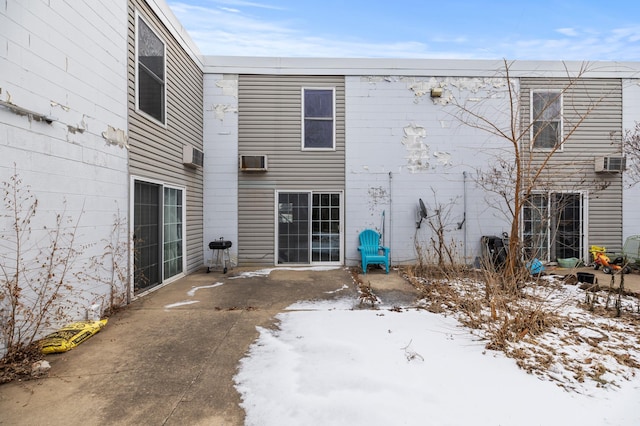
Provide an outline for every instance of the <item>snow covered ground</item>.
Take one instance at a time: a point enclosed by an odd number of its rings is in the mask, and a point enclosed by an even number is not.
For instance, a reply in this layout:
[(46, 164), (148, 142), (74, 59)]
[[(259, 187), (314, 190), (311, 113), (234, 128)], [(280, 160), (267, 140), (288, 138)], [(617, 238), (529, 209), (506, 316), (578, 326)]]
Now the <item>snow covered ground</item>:
[[(241, 363), (235, 386), (242, 396), (247, 425), (265, 426), (308, 425), (559, 425), (640, 425), (640, 375), (637, 368), (627, 368), (593, 351), (594, 342), (589, 340), (593, 333), (606, 336), (613, 340), (622, 339), (628, 360), (640, 361), (640, 343), (637, 333), (616, 335), (619, 326), (611, 319), (596, 321), (589, 317), (592, 327), (581, 324), (545, 335), (537, 343), (542, 348), (553, 346), (568, 359), (569, 365), (552, 358), (547, 373), (529, 374), (501, 352), (487, 350), (481, 331), (463, 328), (453, 315), (436, 314), (420, 309), (392, 309), (382, 306), (375, 310), (358, 309), (356, 300), (344, 299), (332, 302), (323, 301), (298, 303), (279, 316), (279, 330), (260, 329), (260, 336)], [(608, 377), (602, 381), (579, 378), (569, 362), (593, 365), (610, 363)], [(568, 314), (580, 318), (588, 314), (567, 302), (567, 296), (583, 297), (576, 288), (564, 286), (562, 300)]]

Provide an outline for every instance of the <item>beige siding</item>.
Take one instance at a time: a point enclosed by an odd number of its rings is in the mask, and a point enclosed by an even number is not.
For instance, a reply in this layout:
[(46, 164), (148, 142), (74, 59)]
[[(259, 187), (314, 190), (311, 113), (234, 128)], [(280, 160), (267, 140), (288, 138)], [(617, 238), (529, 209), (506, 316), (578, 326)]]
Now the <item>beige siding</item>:
[[(155, 16), (143, 0), (129, 1), (128, 73), (129, 77), (128, 102), (129, 106), (129, 125), (128, 129), (130, 146), (129, 169), (132, 175), (186, 188), (186, 231), (185, 244), (187, 263), (185, 273), (192, 272), (204, 264), (202, 243), (203, 225), (203, 170), (185, 167), (182, 162), (182, 152), (184, 144), (190, 144), (199, 149), (203, 150), (203, 72)], [(167, 102), (166, 127), (135, 111), (135, 13), (136, 9), (152, 25), (153, 29), (163, 40), (166, 46), (166, 96)]]
[[(239, 154), (268, 154), (268, 171), (264, 173), (239, 172), (238, 260), (240, 265), (261, 264), (274, 264), (275, 208), (275, 190), (320, 190), (341, 191), (345, 188), (344, 76), (311, 76), (239, 75)], [(326, 87), (335, 88), (336, 98), (336, 151), (301, 151), (301, 93), (303, 87)]]
[[(562, 150), (553, 154), (538, 186), (542, 189), (548, 189), (574, 191), (583, 190), (589, 194), (587, 244), (603, 245), (612, 250), (620, 251), (622, 242), (622, 173), (604, 174), (594, 172), (594, 158), (621, 153), (622, 111), (622, 85), (620, 79), (585, 79), (571, 85), (568, 79), (550, 79), (522, 78), (523, 122), (529, 123), (530, 102), (529, 98), (531, 89), (568, 89), (563, 95), (564, 134), (569, 137)], [(529, 160), (533, 164), (539, 164), (544, 155), (536, 152)], [(523, 152), (530, 152), (526, 148)]]

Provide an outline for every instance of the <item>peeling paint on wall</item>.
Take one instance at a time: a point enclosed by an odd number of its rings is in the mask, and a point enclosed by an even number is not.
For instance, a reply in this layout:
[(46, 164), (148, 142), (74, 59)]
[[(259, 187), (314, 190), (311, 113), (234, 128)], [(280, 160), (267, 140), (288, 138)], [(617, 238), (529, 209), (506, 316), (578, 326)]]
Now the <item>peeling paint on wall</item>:
[(363, 82), (373, 83), (390, 82), (396, 82), (400, 80), (400, 78), (396, 76), (362, 76), (364, 77), (360, 77), (360, 81)]
[(106, 131), (102, 133), (103, 138), (106, 140), (107, 144), (112, 145), (116, 145), (122, 148), (129, 148), (128, 141), (128, 137), (125, 132), (125, 131), (121, 129), (117, 129), (109, 125)]
[(80, 134), (84, 133), (84, 131), (88, 129), (88, 125), (85, 119), (87, 115), (83, 114), (81, 119), (79, 123), (75, 125), (68, 124), (67, 127), (68, 131), (73, 134), (80, 133)]
[(216, 81), (216, 86), (222, 89), (223, 96), (232, 96), (237, 99), (238, 95), (238, 79), (224, 79)]
[(231, 106), (233, 105), (218, 104), (214, 104), (212, 108), (209, 108), (209, 111), (213, 111), (216, 119), (223, 121), (225, 117), (226, 113), (237, 113), (238, 111), (237, 107)]
[(437, 151), (433, 153), (434, 158), (436, 159), (438, 163), (445, 166), (447, 165), (451, 165), (451, 154), (446, 152)]
[(390, 197), (387, 189), (380, 186), (381, 187), (370, 187), (368, 190), (368, 204), (369, 210), (372, 214), (377, 213), (377, 209), (378, 205), (388, 205), (390, 201)]
[(71, 134), (81, 134), (88, 130), (88, 124), (86, 120), (88, 118), (92, 118), (84, 114), (82, 114), (79, 121), (75, 124), (70, 124), (79, 113), (73, 110), (68, 106), (55, 101), (51, 99), (50, 103), (52, 110), (58, 108), (65, 112), (65, 118), (58, 120), (61, 124), (62, 123), (66, 122), (67, 131)]
[(60, 104), (52, 100), (51, 102), (50, 100), (50, 105), (53, 107), (59, 107), (66, 112), (68, 112), (70, 111), (70, 107)]
[(409, 89), (413, 91), (416, 97), (419, 98), (425, 95), (429, 95), (432, 88), (440, 87), (438, 81), (432, 76), (428, 81), (418, 80), (409, 76), (408, 78), (403, 78), (403, 80), (407, 82)]
[(429, 162), (430, 158), (429, 147), (423, 141), (426, 136), (426, 128), (412, 124), (411, 123), (409, 126), (404, 127), (404, 136), (402, 140), (402, 143), (408, 151), (408, 170), (413, 173), (429, 169)]
[[(431, 88), (443, 88), (443, 93), (441, 97), (430, 98), (434, 104), (446, 105), (451, 103), (454, 99), (453, 88), (461, 92), (468, 92), (475, 94), (483, 90), (495, 91), (487, 94), (489, 98), (499, 97), (498, 93), (507, 86), (507, 79), (503, 78), (488, 78), (448, 77), (439, 79), (432, 77), (427, 80), (421, 80), (414, 77), (408, 77), (403, 79), (407, 84), (408, 89), (414, 92), (415, 97), (414, 102), (418, 103), (425, 95), (430, 96)], [(482, 99), (479, 98), (471, 98), (466, 100), (478, 101)]]

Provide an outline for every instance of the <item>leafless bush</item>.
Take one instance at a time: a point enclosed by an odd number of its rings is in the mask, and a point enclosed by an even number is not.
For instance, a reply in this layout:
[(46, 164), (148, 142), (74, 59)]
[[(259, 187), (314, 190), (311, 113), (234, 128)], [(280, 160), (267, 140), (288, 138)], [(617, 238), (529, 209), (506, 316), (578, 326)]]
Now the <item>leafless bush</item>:
[[(421, 296), (425, 309), (435, 313), (446, 312), (456, 312), (462, 324), (470, 328), (486, 330), (487, 349), (505, 350), (510, 342), (517, 342), (525, 337), (538, 335), (557, 323), (556, 307), (547, 306), (544, 297), (533, 295), (529, 292), (521, 291), (515, 293), (509, 290), (516, 285), (504, 286), (504, 277), (490, 269), (470, 271), (453, 279), (449, 277), (418, 276), (414, 274), (415, 269), (407, 268), (407, 279), (421, 291)], [(529, 285), (533, 287), (544, 287), (545, 283), (536, 281), (530, 277)]]
[(640, 122), (636, 122), (634, 128), (626, 130), (623, 141), (623, 152), (627, 159), (626, 176), (629, 186), (632, 186), (640, 182)]
[(37, 214), (38, 202), (28, 186), (24, 185), (15, 171), (8, 181), (2, 183), (5, 217), (11, 225), (2, 235), (2, 247), (3, 255), (0, 261), (0, 316), (1, 320), (0, 333), (9, 357), (34, 343), (43, 331), (51, 326), (67, 319), (67, 312), (64, 302), (73, 288), (68, 283), (79, 276), (74, 266), (84, 248), (77, 243), (76, 238), (80, 216), (75, 221), (64, 212), (56, 214), (53, 227), (44, 229), (44, 237), (33, 239), (31, 224)]
[(360, 305), (370, 304), (371, 308), (375, 308), (377, 304), (381, 302), (377, 295), (376, 295), (371, 287), (371, 283), (369, 282), (365, 283), (358, 275), (357, 269), (351, 268), (351, 274), (353, 279), (357, 286), (358, 290), (358, 297)]
[[(577, 300), (572, 287), (559, 277), (541, 277), (531, 276), (509, 286), (503, 285), (504, 276), (490, 269), (472, 271), (454, 278), (416, 275), (416, 268), (407, 268), (404, 273), (409, 282), (421, 292), (418, 305), (429, 311), (455, 317), (462, 324), (486, 342), (486, 350), (498, 350), (511, 358), (523, 369), (542, 378), (551, 379), (568, 391), (581, 391), (581, 383), (588, 379), (597, 382), (599, 386), (615, 385), (617, 380), (624, 380), (635, 375), (640, 363), (635, 354), (626, 350), (637, 347), (634, 343), (639, 322), (636, 296), (622, 298), (620, 287), (601, 288), (596, 286), (582, 288), (587, 296), (585, 303)], [(584, 359), (566, 356), (565, 345), (575, 350), (584, 350), (591, 355)], [(606, 291), (612, 306), (598, 305), (598, 300), (605, 300), (602, 291)], [(613, 319), (602, 323), (593, 321), (596, 316)], [(585, 309), (585, 315), (575, 313), (576, 306)], [(514, 287), (518, 289), (516, 293), (505, 290)]]
[(440, 277), (456, 277), (464, 273), (469, 267), (460, 262), (458, 244), (454, 237), (450, 237), (450, 232), (455, 226), (450, 217), (452, 209), (454, 205), (453, 201), (447, 204), (439, 203), (436, 198), (434, 190), (434, 202), (433, 207), (428, 210), (433, 211), (432, 215), (427, 216), (426, 220), (428, 228), (428, 235), (425, 243), (421, 242), (418, 235), (418, 229), (416, 229), (414, 240), (417, 257), (417, 263), (414, 268), (414, 273), (421, 276)]
[(123, 287), (128, 281), (128, 239), (126, 233), (126, 221), (116, 212), (110, 237), (102, 240), (104, 252), (88, 259), (83, 259), (86, 250), (93, 244), (81, 245), (78, 241), (78, 230), (82, 212), (74, 219), (66, 213), (66, 201), (62, 213), (55, 214), (52, 226), (38, 228), (33, 225), (37, 220), (39, 203), (29, 186), (24, 184), (14, 168), (14, 174), (2, 184), (4, 212), (0, 217), (4, 224), (0, 233), (0, 335), (0, 382), (11, 380), (16, 377), (30, 374), (31, 363), (42, 357), (37, 340), (52, 328), (76, 319), (79, 308), (95, 303), (76, 289), (77, 284), (103, 282), (110, 286), (106, 300), (102, 307), (109, 311), (125, 302), (127, 292)]
[(127, 223), (126, 219), (121, 216), (118, 206), (113, 216), (113, 224), (108, 238), (104, 238), (99, 242), (104, 245), (102, 254), (90, 258), (89, 267), (85, 269), (84, 275), (89, 279), (102, 283), (108, 287), (108, 292), (106, 300), (102, 294), (96, 296), (100, 301), (101, 310), (107, 316), (128, 302), (129, 292), (127, 286), (129, 279), (129, 261), (128, 257), (132, 246), (131, 240), (128, 236)]

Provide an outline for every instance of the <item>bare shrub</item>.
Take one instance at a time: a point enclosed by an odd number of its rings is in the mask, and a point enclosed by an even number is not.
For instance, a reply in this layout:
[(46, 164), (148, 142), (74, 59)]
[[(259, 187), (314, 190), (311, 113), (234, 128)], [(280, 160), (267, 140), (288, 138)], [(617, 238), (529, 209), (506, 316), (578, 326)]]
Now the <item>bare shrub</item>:
[(15, 171), (8, 181), (2, 183), (3, 199), (6, 213), (4, 216), (11, 224), (8, 230), (1, 235), (3, 256), (0, 260), (0, 333), (9, 357), (32, 345), (42, 332), (52, 326), (68, 319), (68, 314), (62, 301), (69, 300), (65, 296), (71, 292), (72, 286), (68, 283), (78, 278), (78, 272), (73, 268), (83, 249), (76, 241), (78, 226), (81, 215), (75, 221), (64, 213), (56, 214), (53, 227), (44, 229), (44, 237), (33, 239), (31, 222), (37, 214), (38, 202), (28, 187), (24, 185)]
[(107, 298), (102, 295), (95, 296), (100, 302), (101, 311), (107, 316), (129, 302), (129, 290), (127, 286), (130, 277), (128, 257), (133, 244), (128, 232), (126, 218), (122, 217), (119, 208), (116, 206), (110, 233), (108, 238), (103, 238), (100, 242), (102, 246), (102, 254), (90, 258), (89, 265), (85, 270), (84, 274), (86, 278), (108, 286)]
[(451, 278), (459, 276), (469, 269), (467, 265), (460, 263), (458, 243), (455, 238), (450, 236), (450, 232), (454, 225), (450, 217), (454, 204), (453, 200), (447, 204), (443, 204), (437, 201), (434, 190), (434, 201), (433, 206), (428, 210), (435, 212), (425, 218), (428, 226), (428, 230), (429, 234), (426, 238), (426, 243), (422, 243), (418, 236), (418, 229), (416, 229), (414, 239), (415, 249), (417, 256), (417, 263), (414, 269), (414, 273), (421, 276), (427, 276), (435, 278), (444, 277), (449, 277)]
[[(515, 293), (503, 285), (504, 276), (489, 269), (470, 271), (453, 279), (446, 277), (421, 276), (415, 274), (416, 270), (409, 267), (406, 272), (407, 279), (420, 291), (420, 297), (424, 308), (434, 313), (453, 312), (458, 313), (458, 320), (468, 328), (486, 330), (487, 349), (500, 350), (504, 351), (510, 343), (519, 341), (526, 337), (539, 335), (558, 323), (556, 311), (560, 307), (545, 304), (545, 297), (528, 292), (520, 291)], [(529, 276), (529, 289), (543, 287), (546, 294), (554, 289), (545, 288), (545, 283), (536, 281)]]
[(626, 171), (625, 172), (628, 186), (632, 186), (640, 182), (640, 122), (635, 122), (635, 125), (633, 129), (627, 129), (624, 136), (623, 143), (623, 152), (627, 159)]
[[(28, 185), (24, 184), (14, 168), (14, 174), (2, 184), (4, 208), (5, 213), (1, 217), (5, 223), (0, 238), (0, 349), (0, 383), (12, 380), (17, 377), (30, 378), (32, 362), (42, 358), (38, 341), (44, 334), (53, 328), (77, 319), (79, 309), (94, 304), (97, 297), (105, 299), (101, 305), (101, 311), (107, 313), (126, 302), (127, 291), (124, 287), (128, 281), (129, 245), (126, 229), (126, 221), (116, 212), (110, 236), (100, 241), (104, 244), (102, 254), (83, 260), (86, 249), (98, 243), (82, 245), (78, 242), (78, 231), (82, 210), (75, 220), (66, 213), (66, 200), (62, 213), (56, 213), (51, 227), (35, 228), (32, 224), (36, 222), (39, 204)], [(94, 296), (93, 300), (74, 286), (98, 282), (107, 283), (110, 291)]]
[(358, 290), (358, 297), (360, 305), (370, 304), (370, 308), (375, 308), (377, 304), (381, 302), (377, 295), (376, 295), (371, 287), (371, 283), (369, 282), (365, 283), (358, 275), (357, 269), (351, 268), (351, 273), (353, 281), (356, 283)]
[[(588, 297), (585, 303), (575, 297), (575, 286), (566, 283), (559, 277), (525, 276), (516, 293), (507, 290), (501, 283), (504, 278), (500, 272), (489, 269), (470, 271), (455, 278), (424, 276), (415, 273), (418, 268), (407, 268), (404, 273), (408, 281), (421, 292), (418, 305), (428, 311), (454, 317), (473, 334), (484, 341), (486, 349), (499, 351), (513, 359), (520, 368), (543, 379), (551, 380), (566, 390), (581, 392), (584, 381), (595, 381), (600, 386), (616, 386), (617, 380), (626, 380), (637, 374), (640, 363), (637, 357), (637, 328), (639, 323), (637, 295), (623, 297), (619, 288), (582, 288)], [(605, 300), (600, 291), (604, 291), (621, 307), (598, 305), (597, 300)], [(576, 352), (589, 354), (583, 358), (568, 355)], [(575, 312), (577, 307), (583, 307), (584, 313)], [(607, 318), (602, 323), (597, 317)]]

